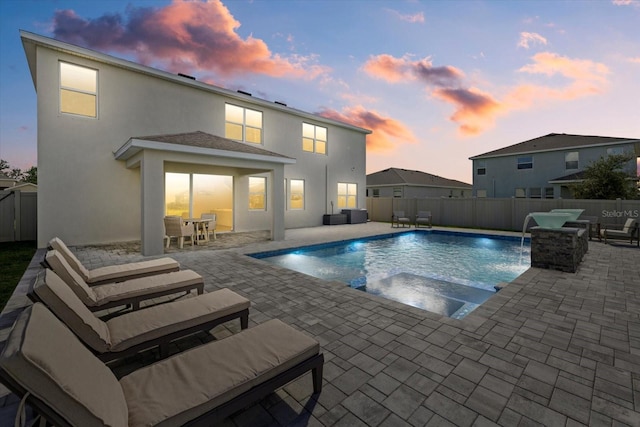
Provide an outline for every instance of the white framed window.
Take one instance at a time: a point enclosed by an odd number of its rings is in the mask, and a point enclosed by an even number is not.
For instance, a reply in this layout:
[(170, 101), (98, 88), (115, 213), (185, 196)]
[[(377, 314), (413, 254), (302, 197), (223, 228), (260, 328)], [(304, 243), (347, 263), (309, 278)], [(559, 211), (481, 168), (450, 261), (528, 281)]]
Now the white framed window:
[(553, 199), (554, 197), (554, 188), (552, 187), (545, 187), (545, 198), (549, 198)]
[(483, 189), (478, 189), (476, 192), (476, 197), (481, 198), (486, 198), (487, 196), (487, 191)]
[(532, 169), (533, 167), (533, 160), (532, 156), (525, 156), (521, 157), (517, 157), (517, 169), (519, 170), (528, 169)]
[(338, 201), (337, 208), (357, 208), (357, 183), (338, 183)]
[(289, 209), (294, 210), (304, 210), (305, 206), (305, 184), (304, 180), (290, 179), (289, 182)]
[(529, 189), (530, 194), (530, 198), (541, 198), (542, 196), (541, 188), (537, 187), (534, 187)]
[(96, 118), (97, 116), (97, 82), (98, 72), (97, 70), (64, 62), (59, 62), (60, 76), (60, 112), (64, 113)]
[(327, 128), (307, 123), (302, 123), (302, 146), (304, 151), (313, 152), (320, 154), (327, 154)]
[(516, 188), (515, 191), (515, 197), (518, 198), (525, 198), (526, 196), (526, 190), (523, 188)]
[(262, 112), (230, 104), (225, 104), (225, 136), (230, 139), (258, 144), (262, 144), (263, 124), (263, 116)]
[(402, 188), (400, 187), (394, 187), (393, 190), (393, 197), (396, 198), (401, 198), (402, 196)]
[(569, 170), (578, 169), (579, 167), (579, 152), (569, 152), (565, 154), (565, 169)]
[(266, 210), (266, 177), (249, 177), (249, 210)]

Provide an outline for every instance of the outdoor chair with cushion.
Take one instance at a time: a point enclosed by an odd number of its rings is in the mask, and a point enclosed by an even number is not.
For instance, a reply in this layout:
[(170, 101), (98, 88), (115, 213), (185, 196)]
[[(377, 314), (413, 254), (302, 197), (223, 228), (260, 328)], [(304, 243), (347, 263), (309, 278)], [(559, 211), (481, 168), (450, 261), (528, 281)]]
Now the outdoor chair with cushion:
[(211, 214), (204, 213), (202, 214), (201, 215), (201, 219), (210, 219), (211, 221), (205, 224), (206, 232), (208, 235), (213, 234), (213, 239), (216, 240), (216, 218), (217, 218), (215, 213)]
[(118, 282), (135, 278), (171, 272), (179, 270), (179, 263), (173, 259), (168, 257), (132, 263), (108, 266), (98, 268), (89, 270), (83, 265), (61, 239), (56, 237), (51, 239), (48, 245), (49, 249), (55, 249), (66, 259), (69, 264), (83, 279), (90, 286), (106, 283)]
[(604, 240), (605, 244), (610, 240), (628, 240), (631, 245), (635, 239), (636, 241), (636, 245), (640, 247), (640, 230), (637, 222), (635, 218), (628, 218), (621, 229), (615, 225), (601, 225), (601, 236)]
[(260, 400), (289, 382), (310, 371), (312, 375), (314, 393), (320, 393), (322, 385), (323, 356), (316, 340), (277, 319), (271, 320), (223, 339), (199, 346), (146, 366), (118, 379), (109, 368), (86, 348), (70, 330), (42, 305), (36, 303), (22, 312), (15, 323), (0, 357), (0, 380), (21, 399), (21, 409), (27, 404), (48, 422), (58, 427), (107, 425), (116, 427), (205, 425), (216, 425), (232, 414)]
[(416, 214), (415, 227), (417, 228), (421, 226), (423, 226), (431, 228), (432, 226), (432, 216), (430, 211), (419, 211), (417, 215)]
[(208, 331), (222, 323), (239, 318), (242, 330), (248, 328), (248, 320), (250, 301), (228, 289), (223, 289), (190, 298), (170, 302), (149, 307), (143, 310), (128, 312), (104, 321), (91, 312), (67, 285), (51, 270), (46, 269), (38, 274), (33, 291), (42, 302), (95, 354), (104, 362), (125, 357), (153, 347), (158, 347), (160, 358), (168, 356), (169, 344), (174, 340), (202, 331)]
[(392, 220), (392, 227), (397, 226), (395, 227), (399, 227), (401, 224), (404, 228), (407, 224), (410, 228), (411, 224), (411, 220), (406, 216), (404, 211), (393, 211)]
[(181, 250), (184, 245), (184, 237), (190, 237), (192, 246), (193, 246), (195, 241), (195, 232), (193, 224), (185, 224), (181, 216), (167, 216), (164, 218), (165, 234), (167, 241), (166, 246), (168, 249), (172, 237), (176, 237), (178, 240), (178, 245)]
[(131, 305), (134, 311), (140, 308), (140, 302), (162, 296), (184, 292), (188, 293), (195, 289), (199, 295), (204, 292), (204, 282), (203, 277), (191, 270), (184, 270), (129, 280), (116, 283), (103, 284), (91, 287), (87, 285), (80, 275), (73, 270), (64, 257), (54, 249), (46, 253), (44, 264), (58, 275), (74, 292), (91, 311), (97, 311), (118, 306)]

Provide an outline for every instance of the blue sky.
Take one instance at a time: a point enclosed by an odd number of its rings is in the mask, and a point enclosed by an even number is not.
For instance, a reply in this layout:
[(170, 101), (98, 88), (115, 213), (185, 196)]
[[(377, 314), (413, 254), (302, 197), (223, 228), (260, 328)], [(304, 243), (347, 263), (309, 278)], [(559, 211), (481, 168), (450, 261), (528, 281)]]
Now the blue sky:
[(90, 1), (3, 0), (0, 4), (0, 157), (23, 170), (37, 163), (36, 97), (19, 36), (20, 29), (51, 37), (172, 72), (182, 72), (225, 88), (246, 90), (260, 97), (374, 130), (368, 138), (367, 173), (393, 167), (413, 169), (471, 183), (472, 169), (468, 157), (554, 132), (589, 135), (640, 138), (640, 2), (626, 0), (574, 1), (464, 1), (286, 0), (220, 1), (98, 0)]

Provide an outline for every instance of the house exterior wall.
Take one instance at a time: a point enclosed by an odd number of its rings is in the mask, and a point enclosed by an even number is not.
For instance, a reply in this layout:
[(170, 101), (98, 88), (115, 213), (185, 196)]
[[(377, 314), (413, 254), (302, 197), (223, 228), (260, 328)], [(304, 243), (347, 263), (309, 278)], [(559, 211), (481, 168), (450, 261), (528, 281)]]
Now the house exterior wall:
[[(139, 240), (145, 234), (142, 228), (143, 202), (141, 168), (127, 168), (127, 162), (114, 160), (114, 152), (132, 137), (193, 132), (200, 131), (225, 137), (225, 102), (263, 112), (263, 149), (296, 159), (296, 163), (284, 166), (284, 179), (303, 179), (305, 183), (305, 210), (285, 210), (284, 221), (287, 228), (322, 225), (322, 215), (329, 211), (331, 200), (337, 206), (337, 182), (357, 183), (358, 187), (358, 207), (365, 207), (366, 173), (365, 147), (367, 131), (246, 96), (223, 90), (214, 90), (206, 85), (186, 79), (184, 84), (159, 72), (144, 72), (144, 67), (130, 69), (95, 57), (80, 56), (38, 44), (36, 48), (34, 81), (37, 93), (39, 201), (38, 206), (38, 245), (43, 246), (55, 235), (70, 244), (87, 244)], [(273, 226), (272, 204), (286, 201), (269, 199), (275, 186), (284, 186), (283, 182), (273, 182), (273, 176), (282, 176), (281, 172), (271, 175), (263, 164), (247, 164), (240, 168), (227, 165), (222, 161), (215, 164), (196, 158), (189, 158), (178, 164), (164, 164), (164, 171), (188, 171), (192, 173), (208, 173), (234, 176), (234, 225), (236, 231), (269, 229)], [(98, 70), (97, 119), (59, 113), (59, 60)], [(320, 125), (328, 129), (327, 155), (304, 152), (302, 148), (302, 122)], [(248, 211), (248, 176), (267, 176), (267, 211)], [(158, 176), (146, 178), (158, 180), (157, 185), (164, 187), (164, 183)]]
[(397, 184), (399, 185), (371, 186), (367, 187), (369, 197), (373, 197), (373, 190), (378, 190), (379, 194), (377, 197), (394, 197), (394, 189), (401, 189), (401, 197), (408, 198), (446, 197), (471, 197), (472, 192), (471, 188), (463, 189), (464, 188), (441, 187), (431, 187), (415, 185)]
[[(567, 187), (559, 184), (552, 184), (548, 182), (560, 177), (584, 170), (589, 164), (607, 156), (607, 149), (619, 147), (623, 149), (625, 153), (634, 152), (634, 143), (623, 143), (586, 147), (582, 147), (533, 153), (526, 153), (479, 159), (473, 159), (473, 196), (478, 196), (478, 191), (486, 190), (486, 197), (502, 198), (507, 197), (516, 197), (516, 189), (525, 189), (525, 197), (535, 197), (535, 189), (539, 189), (541, 198), (545, 198), (545, 188), (553, 188), (553, 198), (570, 198), (571, 194)], [(565, 169), (565, 155), (570, 152), (579, 152), (579, 163), (577, 169)], [(533, 168), (517, 170), (517, 158), (531, 156), (533, 160)], [(478, 175), (478, 168), (482, 161), (486, 170), (486, 175)], [(629, 163), (628, 172), (635, 173), (635, 160)]]

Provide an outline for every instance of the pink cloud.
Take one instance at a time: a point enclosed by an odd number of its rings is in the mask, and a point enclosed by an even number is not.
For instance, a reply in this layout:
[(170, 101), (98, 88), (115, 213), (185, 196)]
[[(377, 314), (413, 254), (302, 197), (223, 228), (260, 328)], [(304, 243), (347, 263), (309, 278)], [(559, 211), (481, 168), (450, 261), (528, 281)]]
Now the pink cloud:
[(504, 109), (500, 102), (495, 99), (489, 94), (483, 92), (476, 88), (462, 89), (438, 88), (431, 93), (437, 98), (455, 105), (456, 109), (455, 113), (449, 118), (459, 124), (459, 131), (465, 135), (474, 135), (478, 134), (494, 123), (494, 119), (497, 114)]
[(412, 61), (407, 55), (401, 58), (397, 58), (387, 54), (382, 54), (370, 58), (363, 66), (364, 71), (373, 77), (382, 79), (392, 83), (418, 80), (429, 85), (442, 86), (448, 86), (457, 84), (465, 74), (462, 71), (452, 66), (434, 67), (429, 57), (416, 61)]
[(383, 116), (377, 112), (368, 110), (361, 106), (348, 107), (339, 112), (332, 109), (324, 109), (317, 113), (324, 117), (343, 122), (367, 129), (372, 130), (372, 134), (367, 136), (367, 150), (373, 152), (383, 152), (393, 149), (397, 144), (406, 143), (414, 143), (418, 141), (409, 128), (399, 121), (388, 117)]
[(84, 19), (71, 10), (57, 11), (54, 17), (54, 37), (69, 42), (96, 49), (107, 50), (136, 55), (138, 61), (147, 64), (160, 61), (170, 72), (211, 72), (227, 77), (236, 74), (258, 73), (275, 77), (288, 76), (298, 78), (313, 79), (330, 71), (327, 67), (315, 64), (315, 57), (297, 55), (285, 56), (271, 52), (265, 41), (250, 36), (243, 40), (236, 32), (241, 25), (220, 0), (198, 1), (191, 2), (175, 0), (170, 5), (158, 8), (146, 7), (140, 8), (130, 7), (124, 17), (118, 14), (105, 15), (95, 19)]

